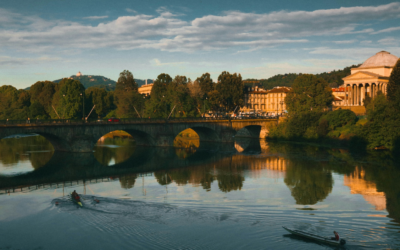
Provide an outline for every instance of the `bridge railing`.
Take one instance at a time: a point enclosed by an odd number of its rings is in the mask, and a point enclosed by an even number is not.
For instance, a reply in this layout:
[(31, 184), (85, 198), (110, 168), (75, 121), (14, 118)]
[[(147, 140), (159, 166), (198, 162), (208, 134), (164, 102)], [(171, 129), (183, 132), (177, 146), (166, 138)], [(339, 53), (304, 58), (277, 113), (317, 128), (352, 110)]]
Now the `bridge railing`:
[(214, 117), (187, 117), (173, 118), (173, 117), (168, 119), (164, 118), (124, 118), (115, 120), (103, 119), (89, 119), (85, 121), (81, 119), (49, 119), (45, 120), (41, 119), (19, 120), (0, 120), (0, 125), (11, 125), (9, 126), (15, 125), (52, 124), (56, 125), (57, 124), (94, 124), (127, 123), (156, 123), (179, 122), (187, 122), (206, 121), (231, 120), (239, 120), (262, 119), (276, 119), (276, 117)]

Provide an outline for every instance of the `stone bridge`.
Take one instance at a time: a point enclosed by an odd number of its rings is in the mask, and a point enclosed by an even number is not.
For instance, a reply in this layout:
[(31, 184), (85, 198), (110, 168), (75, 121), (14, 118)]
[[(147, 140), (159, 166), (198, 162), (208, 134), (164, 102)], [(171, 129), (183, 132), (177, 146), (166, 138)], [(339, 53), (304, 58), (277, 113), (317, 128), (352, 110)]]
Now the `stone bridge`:
[(93, 152), (93, 147), (100, 138), (106, 134), (118, 130), (122, 130), (132, 135), (137, 145), (150, 146), (172, 147), (175, 137), (181, 132), (186, 129), (191, 128), (199, 135), (200, 145), (201, 148), (206, 147), (208, 142), (233, 142), (235, 136), (249, 137), (254, 138), (264, 138), (268, 133), (269, 125), (277, 123), (277, 119), (243, 119), (238, 120), (224, 119), (179, 119), (175, 120), (155, 119), (144, 119), (138, 120), (115, 122), (89, 122), (85, 123), (81, 122), (56, 121), (50, 122), (23, 124), (0, 124), (0, 139), (12, 135), (33, 133), (41, 135), (50, 141), (56, 151), (77, 152)]

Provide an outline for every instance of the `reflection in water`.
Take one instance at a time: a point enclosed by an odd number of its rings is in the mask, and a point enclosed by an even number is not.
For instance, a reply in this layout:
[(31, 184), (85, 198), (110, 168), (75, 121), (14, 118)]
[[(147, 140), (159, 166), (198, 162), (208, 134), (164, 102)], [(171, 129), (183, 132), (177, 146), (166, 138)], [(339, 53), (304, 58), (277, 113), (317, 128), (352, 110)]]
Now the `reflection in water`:
[(365, 180), (365, 170), (360, 168), (361, 167), (356, 167), (353, 173), (348, 176), (344, 176), (344, 184), (350, 188), (352, 194), (361, 194), (365, 200), (369, 202), (371, 205), (375, 206), (375, 210), (386, 210), (386, 198), (384, 192), (377, 192), (376, 184), (371, 181)]
[(97, 160), (102, 164), (108, 166), (120, 163), (126, 161), (133, 153), (135, 149), (135, 142), (131, 136), (121, 137), (123, 136), (115, 136), (111, 137), (108, 135), (114, 135), (110, 133), (104, 136), (99, 140), (94, 148), (94, 155)]
[(16, 138), (8, 138), (0, 140), (0, 174), (14, 174), (20, 172), (28, 172), (39, 168), (43, 166), (50, 160), (52, 156), (54, 151), (53, 147), (50, 142), (43, 137), (38, 135), (33, 135), (29, 136), (19, 136)]
[[(133, 141), (119, 138), (105, 139), (96, 146), (94, 154), (74, 154), (57, 152), (48, 160), (54, 152), (36, 153), (26, 153), (32, 150), (33, 145), (39, 145), (40, 150), (48, 149), (50, 145), (44, 138), (36, 136), (28, 138), (20, 145), (21, 139), (10, 141), (10, 145), (4, 140), (0, 141), (0, 161), (2, 165), (14, 168), (16, 163), (29, 160), (36, 171), (13, 177), (0, 176), (0, 189), (50, 183), (61, 183), (82, 180), (100, 180), (104, 178), (117, 180), (123, 190), (132, 190), (137, 183), (143, 184), (137, 177), (142, 173), (153, 173), (155, 181), (161, 185), (194, 186), (207, 191), (229, 193), (242, 192), (247, 183), (257, 179), (267, 178), (282, 179), (291, 200), (300, 205), (313, 205), (326, 202), (326, 198), (333, 192), (334, 182), (334, 174), (341, 176), (344, 185), (350, 188), (352, 194), (361, 194), (367, 202), (375, 206), (376, 210), (387, 210), (390, 217), (400, 222), (400, 186), (397, 182), (400, 178), (400, 170), (396, 164), (397, 160), (384, 154), (354, 155), (346, 151), (333, 149), (326, 149), (310, 146), (260, 142), (252, 140), (240, 140), (234, 145), (216, 145), (208, 150), (199, 150), (168, 148), (135, 147)], [(240, 153), (229, 151), (234, 148), (240, 148)]]
[(286, 176), (284, 180), (286, 184), (292, 192), (292, 195), (296, 201), (296, 204), (307, 205), (312, 205), (324, 200), (329, 194), (332, 190), (333, 185), (333, 181), (331, 172), (323, 169), (315, 163), (309, 162), (290, 162), (289, 166), (287, 167)]

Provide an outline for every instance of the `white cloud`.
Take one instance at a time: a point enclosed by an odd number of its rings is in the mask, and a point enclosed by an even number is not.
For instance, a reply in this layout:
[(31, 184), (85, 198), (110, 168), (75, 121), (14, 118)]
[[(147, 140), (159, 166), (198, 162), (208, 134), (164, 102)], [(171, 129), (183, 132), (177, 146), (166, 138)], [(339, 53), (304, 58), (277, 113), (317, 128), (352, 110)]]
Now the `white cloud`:
[(280, 74), (293, 73), (308, 73), (312, 74), (324, 72), (328, 72), (337, 69), (343, 69), (343, 68), (353, 64), (361, 63), (355, 60), (339, 59), (306, 59), (306, 60), (283, 62), (270, 62), (260, 67), (245, 68), (240, 71), (243, 75), (247, 75), (261, 79), (265, 79), (274, 75)]
[[(341, 35), (374, 32), (371, 28), (364, 29), (360, 23), (367, 21), (389, 19), (395, 19), (400, 17), (400, 3), (396, 2), (389, 4), (377, 6), (355, 7), (309, 11), (281, 11), (262, 14), (246, 13), (235, 11), (224, 12), (220, 15), (209, 15), (197, 18), (191, 21), (186, 21), (179, 18), (180, 14), (174, 14), (164, 7), (157, 9), (158, 16), (154, 16), (139, 14), (132, 16), (122, 16), (112, 21), (101, 22), (97, 25), (86, 25), (76, 22), (58, 20), (50, 21), (35, 17), (23, 16), (0, 8), (0, 49), (7, 49), (24, 50), (32, 52), (40, 52), (54, 50), (58, 52), (66, 49), (111, 48), (122, 50), (128, 50), (140, 48), (151, 48), (166, 51), (192, 52), (201, 50), (205, 51), (222, 50), (229, 48), (234, 48), (238, 51), (253, 51), (257, 49), (291, 43), (304, 43), (309, 41), (310, 37)], [(129, 12), (136, 13), (131, 9), (125, 9)], [(337, 41), (339, 45), (347, 42)], [(101, 17), (91, 17), (95, 20)]]
[(365, 45), (370, 44), (373, 42), (370, 40), (364, 40), (366, 41), (361, 41), (360, 44)]
[(390, 27), (392, 28), (388, 28), (371, 33), (374, 34), (385, 33), (389, 32), (396, 31), (400, 30), (400, 27)]
[(343, 40), (341, 41), (333, 41), (333, 43), (338, 44), (351, 44), (356, 42), (358, 40)]
[(0, 65), (21, 65), (32, 64), (36, 64), (40, 62), (51, 62), (61, 60), (61, 58), (56, 57), (52, 57), (44, 56), (36, 58), (21, 58), (6, 56), (0, 56)]
[(136, 14), (139, 13), (135, 10), (130, 8), (126, 8), (126, 11), (130, 13), (134, 13)]
[(161, 61), (159, 59), (155, 58), (150, 61), (151, 65), (156, 66), (175, 66), (180, 65), (187, 64), (187, 62), (175, 62), (161, 63)]
[(378, 40), (378, 44), (379, 43), (383, 45), (396, 45), (400, 44), (399, 40), (392, 37), (389, 37), (385, 38)]
[(108, 18), (108, 16), (90, 16), (82, 18), (85, 19), (92, 19), (90, 20), (104, 19)]
[(354, 60), (360, 60), (364, 61), (373, 55), (383, 50), (390, 52), (392, 54), (396, 55), (400, 55), (400, 49), (398, 46), (390, 47), (385, 46), (383, 47), (373, 47), (345, 48), (339, 48), (341, 49), (322, 47), (316, 48), (312, 51), (309, 53), (311, 54), (326, 55), (332, 55), (340, 57), (354, 58)]

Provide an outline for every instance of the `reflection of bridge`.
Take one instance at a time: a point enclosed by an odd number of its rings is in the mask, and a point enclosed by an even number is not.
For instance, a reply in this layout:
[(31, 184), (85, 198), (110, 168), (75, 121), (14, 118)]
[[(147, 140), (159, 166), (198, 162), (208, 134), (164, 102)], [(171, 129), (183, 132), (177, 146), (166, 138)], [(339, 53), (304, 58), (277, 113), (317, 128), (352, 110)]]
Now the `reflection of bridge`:
[(0, 139), (11, 135), (18, 134), (36, 133), (44, 137), (51, 142), (56, 151), (81, 152), (92, 152), (94, 144), (104, 135), (115, 130), (122, 130), (127, 132), (132, 135), (138, 145), (172, 147), (174, 139), (180, 132), (191, 127), (199, 136), (200, 142), (200, 147), (205, 147), (208, 142), (233, 142), (235, 136), (244, 136), (256, 138), (264, 138), (268, 133), (268, 126), (272, 123), (276, 123), (277, 119), (245, 119), (241, 120), (219, 119), (195, 119), (175, 119), (171, 120), (159, 119), (150, 119), (128, 120), (116, 123), (93, 122), (87, 123), (70, 123), (66, 122), (46, 123), (14, 124), (6, 124), (0, 125)]
[[(66, 181), (55, 183), (41, 184), (26, 186), (11, 187), (3, 189), (0, 189), (0, 195), (5, 194), (23, 192), (29, 192), (41, 189), (50, 189), (65, 188), (85, 185), (90, 184), (94, 184), (98, 183), (109, 182), (118, 181), (118, 178), (106, 177), (102, 177), (104, 178), (99, 178), (83, 180)], [(152, 173), (138, 173), (140, 174), (135, 174), (136, 179), (137, 177), (152, 176)]]

